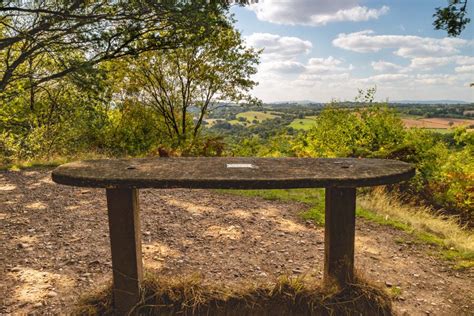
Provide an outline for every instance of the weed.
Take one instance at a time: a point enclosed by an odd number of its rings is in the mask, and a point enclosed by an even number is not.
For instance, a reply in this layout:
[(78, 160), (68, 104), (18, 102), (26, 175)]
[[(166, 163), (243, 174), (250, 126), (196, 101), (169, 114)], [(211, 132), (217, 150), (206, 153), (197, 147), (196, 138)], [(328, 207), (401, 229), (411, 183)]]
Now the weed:
[[(174, 278), (158, 278), (154, 275), (146, 274), (142, 292), (144, 297), (139, 304), (135, 307), (134, 312), (139, 315), (290, 315), (393, 315), (390, 298), (384, 291), (377, 288), (360, 279), (342, 289), (332, 286), (322, 288), (316, 280), (300, 278), (281, 277), (275, 284), (256, 285), (248, 283), (230, 286), (219, 284), (204, 284), (198, 276)], [(112, 315), (112, 293), (110, 286), (95, 293), (89, 294), (80, 299), (74, 314), (79, 315)]]

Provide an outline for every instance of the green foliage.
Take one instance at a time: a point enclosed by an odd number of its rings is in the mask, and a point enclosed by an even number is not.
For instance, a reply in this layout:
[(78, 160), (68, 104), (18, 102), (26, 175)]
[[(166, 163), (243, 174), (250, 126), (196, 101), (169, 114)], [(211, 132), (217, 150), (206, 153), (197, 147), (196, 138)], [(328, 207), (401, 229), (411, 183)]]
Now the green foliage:
[(365, 108), (354, 110), (332, 107), (323, 110), (316, 120), (316, 125), (307, 132), (299, 134), (293, 142), (293, 150), (297, 156), (310, 157), (372, 157), (398, 159), (412, 163), (416, 166), (417, 172), (415, 176), (408, 184), (398, 186), (399, 190), (419, 201), (423, 201), (452, 212), (460, 214), (465, 221), (470, 222), (474, 219), (473, 205), (474, 179), (473, 137), (474, 133), (468, 131), (464, 128), (457, 129), (454, 134), (456, 148), (450, 148), (443, 137), (434, 132), (421, 129), (414, 129), (404, 130), (399, 116), (392, 110), (384, 106), (372, 105)]
[[(48, 24), (42, 35), (34, 40), (50, 44), (47, 51), (39, 49), (31, 55), (23, 53), (19, 44), (31, 41), (10, 27), (9, 17), (0, 17), (4, 23), (0, 28), (0, 39), (5, 43), (13, 41), (7, 50), (0, 50), (0, 60), (6, 70), (0, 76), (0, 86), (4, 85), (0, 94), (0, 160), (2, 164), (25, 160), (46, 159), (56, 156), (71, 156), (86, 152), (117, 156), (156, 154), (157, 148), (164, 147), (182, 155), (222, 155), (225, 146), (218, 137), (201, 137), (200, 130), (203, 119), (218, 101), (255, 102), (248, 92), (256, 83), (249, 78), (256, 72), (255, 65), (258, 61), (258, 52), (246, 47), (239, 33), (231, 27), (231, 19), (226, 15), (227, 3), (218, 1), (208, 5), (204, 0), (187, 4), (174, 3), (158, 4), (152, 8), (144, 8), (138, 3), (116, 3), (94, 7), (84, 4), (90, 11), (79, 10), (70, 16), (66, 16), (63, 24), (56, 20), (61, 11), (62, 3), (25, 3), (9, 9), (16, 15), (24, 5), (31, 11), (49, 9), (35, 23), (21, 25), (27, 32), (33, 30), (48, 16), (53, 16), (52, 24), (67, 30), (80, 20), (82, 24), (78, 26), (85, 34), (64, 32), (71, 41), (83, 35), (77, 47), (54, 41), (62, 38), (62, 34)], [(104, 11), (116, 12), (119, 25), (136, 24), (147, 16), (152, 15), (139, 35), (134, 27), (118, 30), (114, 28), (96, 29), (98, 21), (90, 16)], [(124, 47), (96, 47), (98, 56), (90, 56), (90, 46), (104, 41), (114, 46), (125, 40)], [(16, 57), (20, 63), (8, 73)], [(158, 20), (161, 29), (158, 33), (153, 22)], [(87, 34), (88, 27), (95, 28), (93, 33)], [(136, 16), (141, 7), (143, 16)], [(110, 36), (114, 38), (113, 43), (107, 42)], [(101, 55), (101, 49), (106, 49), (105, 55)], [(100, 16), (104, 21), (109, 18)], [(152, 40), (158, 34), (160, 38)], [(27, 17), (30, 11), (25, 11)]]
[(467, 4), (468, 0), (450, 0), (448, 6), (443, 8), (441, 7), (436, 8), (436, 13), (432, 16), (436, 18), (433, 23), (435, 29), (439, 30), (441, 29), (446, 31), (449, 36), (459, 36), (464, 29), (465, 29), (466, 25), (470, 23), (470, 19), (466, 17), (467, 13)]
[(108, 111), (108, 121), (102, 133), (102, 142), (99, 146), (106, 152), (113, 156), (128, 155), (134, 156), (146, 154), (156, 148), (165, 138), (157, 127), (162, 124), (161, 119), (157, 116), (155, 112), (141, 104), (127, 101), (119, 108)]
[(243, 157), (281, 157), (294, 156), (291, 143), (291, 136), (283, 133), (281, 133), (276, 135), (270, 136), (266, 140), (258, 135), (255, 135), (241, 139), (236, 145), (235, 143), (231, 151), (232, 155)]
[[(146, 1), (105, 1), (2, 1), (0, 15), (0, 69), (0, 90), (10, 89), (13, 93), (15, 84), (25, 84), (29, 87), (36, 87), (50, 81), (54, 81), (69, 75), (80, 77), (83, 72), (101, 63), (126, 56), (135, 56), (147, 51), (177, 48), (191, 38), (198, 41), (211, 35), (215, 27), (230, 24), (225, 14), (229, 8), (228, 1), (158, 1), (153, 3)], [(49, 72), (37, 71), (37, 64), (44, 64), (44, 58), (51, 67)], [(34, 73), (25, 80), (25, 72)]]
[(207, 114), (217, 106), (219, 101), (224, 102), (255, 102), (254, 98), (249, 95), (249, 91), (256, 83), (249, 78), (257, 72), (255, 66), (258, 62), (258, 52), (245, 46), (240, 34), (230, 27), (216, 27), (212, 35), (197, 41), (192, 37), (184, 42), (184, 47), (162, 51), (154, 51), (143, 54), (138, 58), (130, 58), (124, 65), (129, 73), (129, 79), (123, 90), (127, 99), (133, 99), (135, 103), (140, 102), (152, 109), (162, 118), (162, 123), (169, 138), (175, 140), (175, 146), (187, 152), (192, 151), (195, 140), (199, 135), (202, 123)]
[[(447, 214), (458, 214), (462, 222), (472, 226), (474, 218), (473, 204), (474, 188), (474, 133), (463, 126), (445, 134), (441, 134), (427, 129), (405, 129), (399, 116), (395, 110), (383, 104), (373, 103), (374, 88), (367, 92), (361, 91), (359, 99), (366, 105), (349, 108), (336, 103), (324, 108), (317, 116), (313, 116), (314, 127), (296, 132), (292, 129), (280, 127), (279, 132), (267, 136), (256, 127), (266, 125), (267, 120), (255, 126), (241, 127), (242, 131), (232, 131), (242, 134), (246, 132), (254, 135), (237, 139), (235, 144), (231, 149), (232, 154), (238, 156), (283, 157), (287, 156), (308, 157), (360, 157), (397, 159), (415, 164), (417, 173), (409, 182), (392, 187), (403, 194), (406, 198), (431, 205)], [(279, 125), (274, 125), (272, 129), (277, 129)], [(275, 119), (270, 122), (275, 122), (280, 119)]]
[(310, 157), (379, 157), (384, 156), (389, 152), (398, 146), (403, 139), (404, 131), (402, 123), (394, 110), (382, 105), (372, 105), (372, 106), (354, 111), (347, 109), (342, 109), (334, 106), (325, 108), (315, 120), (315, 125), (305, 133), (303, 133), (295, 140), (293, 149), (297, 156)]

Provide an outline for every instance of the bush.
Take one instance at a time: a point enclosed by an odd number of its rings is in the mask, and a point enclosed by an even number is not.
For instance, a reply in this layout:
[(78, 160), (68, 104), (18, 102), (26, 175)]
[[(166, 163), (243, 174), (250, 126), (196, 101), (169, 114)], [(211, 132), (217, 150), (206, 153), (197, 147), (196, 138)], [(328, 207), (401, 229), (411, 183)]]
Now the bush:
[(461, 128), (456, 130), (452, 136), (448, 137), (431, 131), (420, 129), (413, 129), (405, 130), (399, 117), (394, 111), (384, 106), (377, 105), (352, 111), (335, 107), (331, 107), (323, 110), (316, 120), (316, 125), (308, 131), (300, 133), (292, 142), (295, 155), (303, 157), (372, 157), (396, 159), (411, 163), (416, 166), (416, 176), (408, 182), (393, 187), (405, 195), (419, 202), (427, 203), (448, 213), (459, 215), (463, 222), (470, 226), (474, 225), (474, 158), (474, 133)]

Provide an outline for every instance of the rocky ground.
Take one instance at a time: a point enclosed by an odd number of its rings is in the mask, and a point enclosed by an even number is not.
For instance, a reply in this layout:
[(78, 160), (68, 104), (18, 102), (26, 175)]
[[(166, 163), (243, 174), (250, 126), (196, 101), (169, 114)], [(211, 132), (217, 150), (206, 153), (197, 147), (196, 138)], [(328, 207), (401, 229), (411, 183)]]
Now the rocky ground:
[[(223, 194), (207, 190), (142, 190), (140, 194), (144, 263), (146, 270), (166, 275), (182, 275), (199, 273), (206, 282), (271, 282), (281, 275), (306, 275), (322, 279), (323, 247), (324, 230), (306, 222), (298, 215), (306, 206), (302, 204), (277, 202)], [(56, 185), (50, 179), (50, 170), (43, 169), (17, 172), (0, 171), (0, 271), (3, 276), (0, 280), (0, 314), (49, 313), (67, 313), (81, 294), (88, 292), (111, 280), (111, 269), (107, 217), (104, 190), (78, 188)], [(474, 315), (474, 271), (454, 271), (447, 262), (438, 258), (430, 246), (417, 243), (406, 233), (358, 219), (356, 235), (356, 264), (359, 274), (385, 288), (394, 295), (394, 308), (399, 315)]]

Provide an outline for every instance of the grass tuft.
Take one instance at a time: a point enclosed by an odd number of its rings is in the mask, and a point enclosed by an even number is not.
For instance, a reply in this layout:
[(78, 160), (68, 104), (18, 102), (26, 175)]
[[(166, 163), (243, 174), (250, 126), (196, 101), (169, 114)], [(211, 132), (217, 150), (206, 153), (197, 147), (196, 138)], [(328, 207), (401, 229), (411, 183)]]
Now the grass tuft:
[[(275, 285), (266, 285), (244, 284), (232, 287), (215, 284), (204, 284), (200, 278), (195, 276), (176, 278), (159, 278), (147, 273), (143, 286), (143, 300), (135, 307), (134, 312), (141, 315), (278, 315), (392, 315), (391, 301), (389, 295), (383, 291), (361, 280), (341, 290), (334, 286), (325, 288), (320, 287), (315, 281), (301, 278), (282, 277)], [(110, 286), (95, 293), (82, 297), (73, 313), (79, 315), (113, 315), (111, 290)]]
[(396, 196), (387, 194), (383, 188), (375, 188), (368, 194), (358, 199), (362, 208), (373, 214), (374, 221), (392, 226), (412, 234), (418, 240), (425, 243), (437, 246), (441, 248), (441, 256), (446, 260), (456, 261), (454, 268), (460, 269), (474, 267), (474, 232), (466, 228), (459, 226), (458, 222), (455, 218), (441, 215), (433, 215), (433, 211), (426, 207), (424, 207), (402, 204)]

